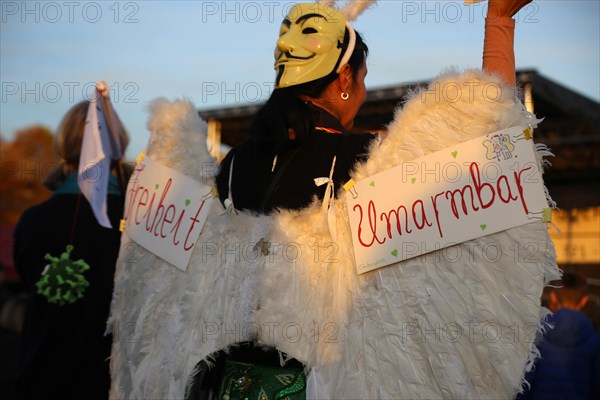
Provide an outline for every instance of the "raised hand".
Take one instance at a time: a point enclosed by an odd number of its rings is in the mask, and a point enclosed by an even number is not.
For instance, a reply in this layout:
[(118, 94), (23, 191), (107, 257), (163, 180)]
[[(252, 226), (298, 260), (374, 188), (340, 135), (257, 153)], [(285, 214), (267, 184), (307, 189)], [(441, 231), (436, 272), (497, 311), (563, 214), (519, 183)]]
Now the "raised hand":
[(522, 8), (526, 5), (532, 2), (532, 0), (488, 0), (488, 7), (487, 16), (488, 18), (503, 17), (512, 17)]

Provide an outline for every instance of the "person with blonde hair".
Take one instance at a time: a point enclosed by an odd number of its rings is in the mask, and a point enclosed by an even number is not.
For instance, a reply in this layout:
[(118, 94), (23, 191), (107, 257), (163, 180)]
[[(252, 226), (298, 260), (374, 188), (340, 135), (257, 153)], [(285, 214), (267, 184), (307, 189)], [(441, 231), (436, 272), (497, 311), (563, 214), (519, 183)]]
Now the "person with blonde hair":
[[(65, 115), (59, 126), (54, 148), (63, 161), (47, 176), (46, 183), (54, 192), (48, 200), (25, 211), (14, 231), (14, 259), (16, 268), (29, 295), (23, 327), (19, 358), (19, 375), (17, 383), (17, 394), (20, 399), (107, 399), (110, 386), (109, 363), (112, 336), (104, 336), (112, 292), (114, 271), (120, 243), (119, 221), (123, 212), (126, 175), (121, 159), (112, 161), (112, 173), (108, 181), (107, 210), (113, 228), (102, 227), (97, 220), (89, 203), (81, 193), (78, 183), (78, 167), (90, 101), (83, 101), (73, 106)], [(90, 269), (83, 268), (77, 278), (81, 284), (78, 291), (67, 295), (64, 288), (55, 290), (47, 285), (50, 265), (64, 263), (64, 258), (56, 258), (63, 252), (75, 261), (69, 267), (86, 264)], [(113, 113), (113, 124), (123, 152), (129, 141), (127, 133), (118, 118)]]

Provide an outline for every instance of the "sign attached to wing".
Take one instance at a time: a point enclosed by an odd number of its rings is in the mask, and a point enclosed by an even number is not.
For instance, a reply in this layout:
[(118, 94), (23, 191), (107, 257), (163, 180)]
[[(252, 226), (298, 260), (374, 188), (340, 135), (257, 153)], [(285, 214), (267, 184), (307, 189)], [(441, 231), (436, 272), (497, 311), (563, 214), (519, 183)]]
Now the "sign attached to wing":
[(536, 157), (530, 128), (514, 127), (477, 138), (384, 171), (355, 183), (347, 197), (347, 202), (357, 270), (362, 273), (453, 245), (539, 220), (546, 220), (550, 212), (543, 185), (543, 181)]
[(176, 267), (185, 271), (189, 262), (194, 247), (208, 215), (213, 198), (211, 187), (203, 184), (177, 171), (162, 165), (145, 156), (137, 165), (129, 181), (123, 218), (125, 230), (132, 240)]

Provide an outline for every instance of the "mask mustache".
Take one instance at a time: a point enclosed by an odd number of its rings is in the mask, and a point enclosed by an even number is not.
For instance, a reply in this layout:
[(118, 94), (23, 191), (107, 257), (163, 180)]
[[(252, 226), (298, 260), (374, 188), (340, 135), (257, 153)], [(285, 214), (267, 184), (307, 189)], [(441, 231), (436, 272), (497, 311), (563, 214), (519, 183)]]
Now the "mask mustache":
[(276, 61), (279, 61), (285, 54), (286, 58), (290, 59), (307, 60), (315, 57), (316, 53), (315, 55), (314, 53), (309, 56), (304, 57), (300, 56), (295, 56), (293, 55), (289, 52), (283, 52), (277, 57)]

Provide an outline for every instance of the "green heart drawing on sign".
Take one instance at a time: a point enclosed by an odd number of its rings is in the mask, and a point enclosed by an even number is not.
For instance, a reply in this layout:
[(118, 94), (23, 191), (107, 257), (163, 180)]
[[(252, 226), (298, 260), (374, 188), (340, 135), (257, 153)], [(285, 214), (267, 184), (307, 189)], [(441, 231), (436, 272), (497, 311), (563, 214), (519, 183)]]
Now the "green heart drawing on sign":
[(481, 224), (480, 227), (482, 231), (486, 229), (487, 225), (485, 224)]
[(375, 186), (375, 182), (373, 181), (371, 181), (370, 186), (374, 187)]
[(391, 256), (392, 255), (395, 257), (399, 256), (398, 255), (398, 251), (399, 250), (395, 249), (391, 252)]
[(185, 201), (185, 205), (186, 207), (192, 202), (188, 199), (186, 199)]
[(416, 178), (411, 178), (411, 182), (413, 185), (416, 181)]
[(457, 151), (453, 151), (452, 153), (451, 151), (451, 156), (454, 158), (458, 157), (457, 156), (458, 151), (457, 153)]
[(155, 189), (156, 191), (159, 187), (159, 184), (155, 184)]

